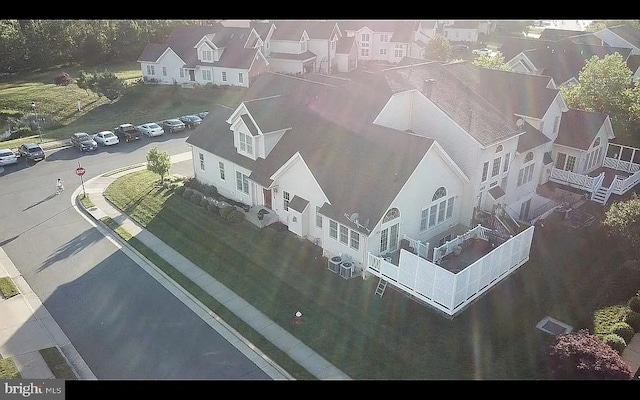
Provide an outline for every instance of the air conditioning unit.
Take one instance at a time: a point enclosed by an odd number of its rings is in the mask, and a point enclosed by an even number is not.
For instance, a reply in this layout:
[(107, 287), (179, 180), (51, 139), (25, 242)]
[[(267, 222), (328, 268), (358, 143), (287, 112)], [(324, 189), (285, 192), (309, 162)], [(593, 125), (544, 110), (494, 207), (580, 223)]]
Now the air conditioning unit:
[(328, 262), (328, 269), (335, 273), (340, 273), (340, 265), (343, 261), (343, 258), (339, 255), (330, 258)]
[(345, 261), (340, 264), (340, 274), (343, 278), (348, 279), (352, 277), (353, 275), (354, 267), (354, 263), (349, 261)]

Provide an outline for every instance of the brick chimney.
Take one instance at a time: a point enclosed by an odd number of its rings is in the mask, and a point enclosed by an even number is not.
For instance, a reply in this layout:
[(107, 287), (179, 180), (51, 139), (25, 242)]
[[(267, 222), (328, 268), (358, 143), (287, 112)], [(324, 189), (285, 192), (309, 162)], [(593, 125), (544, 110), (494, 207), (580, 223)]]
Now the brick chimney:
[(435, 84), (435, 79), (428, 79), (424, 81), (423, 86), (423, 92), (425, 96), (429, 99), (431, 99), (433, 88)]

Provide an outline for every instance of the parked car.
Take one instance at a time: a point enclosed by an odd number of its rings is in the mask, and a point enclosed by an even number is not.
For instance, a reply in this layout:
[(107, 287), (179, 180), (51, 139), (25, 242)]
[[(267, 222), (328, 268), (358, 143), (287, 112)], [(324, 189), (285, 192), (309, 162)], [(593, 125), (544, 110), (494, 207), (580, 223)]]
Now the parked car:
[(482, 48), (478, 49), (475, 49), (471, 52), (475, 55), (482, 55), (493, 56), (494, 54), (495, 53), (491, 50), (487, 48)]
[(186, 129), (186, 125), (179, 119), (175, 118), (174, 119), (170, 119), (162, 121), (162, 126), (165, 132), (173, 133), (176, 132), (183, 131)]
[(95, 151), (98, 146), (97, 142), (88, 134), (84, 132), (74, 133), (71, 137), (71, 142), (72, 146), (83, 152), (88, 151)]
[(453, 45), (452, 47), (452, 51), (455, 53), (461, 54), (466, 53), (470, 50), (468, 45), (460, 44), (457, 45)]
[(17, 155), (10, 149), (0, 149), (0, 166), (5, 166), (7, 165), (16, 164), (19, 160)]
[(111, 131), (107, 130), (108, 131), (102, 131), (97, 133), (93, 135), (93, 139), (100, 145), (104, 146), (108, 146), (115, 145), (119, 143), (119, 139), (115, 133)]
[(202, 119), (204, 119), (209, 113), (208, 111), (205, 111), (201, 112), (197, 114), (196, 115)]
[(119, 139), (124, 141), (129, 142), (133, 140), (137, 140), (141, 138), (141, 134), (139, 130), (134, 125), (129, 123), (125, 123), (120, 125), (112, 131), (117, 135)]
[(188, 129), (193, 129), (199, 125), (201, 124), (202, 120), (199, 116), (195, 115), (186, 115), (179, 118), (179, 120), (183, 122)]
[(144, 135), (150, 137), (160, 136), (164, 134), (164, 129), (158, 124), (154, 122), (150, 122), (152, 123), (148, 123), (141, 125), (140, 125), (136, 128)]
[(25, 143), (18, 147), (19, 156), (27, 161), (31, 161), (36, 162), (41, 161), (45, 159), (45, 155), (44, 151), (41, 146), (35, 143)]

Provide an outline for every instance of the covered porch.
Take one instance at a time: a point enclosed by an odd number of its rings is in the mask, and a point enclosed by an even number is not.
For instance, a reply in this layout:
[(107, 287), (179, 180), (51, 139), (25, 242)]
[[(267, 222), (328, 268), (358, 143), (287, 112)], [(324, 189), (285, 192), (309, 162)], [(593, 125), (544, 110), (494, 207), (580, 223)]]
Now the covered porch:
[(612, 194), (623, 195), (640, 182), (640, 149), (612, 143), (608, 143), (606, 154), (600, 167), (586, 174), (577, 173), (553, 167), (548, 181), (588, 192), (590, 200), (605, 205), (610, 198)]

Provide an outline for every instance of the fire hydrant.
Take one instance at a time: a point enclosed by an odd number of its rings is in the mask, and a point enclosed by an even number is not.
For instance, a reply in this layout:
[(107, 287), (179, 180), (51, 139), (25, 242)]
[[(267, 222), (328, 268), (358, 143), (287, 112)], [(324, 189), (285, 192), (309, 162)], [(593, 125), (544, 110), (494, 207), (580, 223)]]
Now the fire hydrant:
[(299, 311), (298, 310), (295, 314), (295, 318), (294, 321), (296, 325), (301, 325), (302, 323), (302, 313)]

